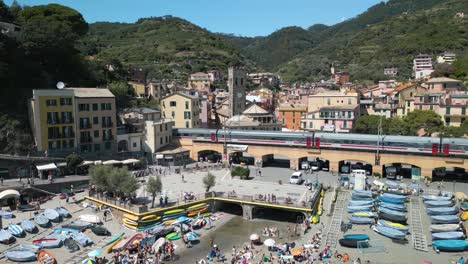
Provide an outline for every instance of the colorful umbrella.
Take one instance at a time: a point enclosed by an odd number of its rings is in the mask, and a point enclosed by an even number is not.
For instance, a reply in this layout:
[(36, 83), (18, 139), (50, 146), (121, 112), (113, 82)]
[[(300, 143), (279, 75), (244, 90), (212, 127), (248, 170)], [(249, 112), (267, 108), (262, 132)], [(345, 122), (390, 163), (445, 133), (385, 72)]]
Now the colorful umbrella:
[(250, 236), (250, 240), (254, 241), (259, 239), (259, 235), (257, 234), (251, 234)]
[(94, 250), (88, 253), (88, 256), (91, 257), (95, 257), (99, 256), (102, 252), (102, 249), (97, 249), (95, 250)]
[(303, 249), (301, 248), (293, 248), (295, 249), (291, 250), (291, 254), (294, 256), (297, 256), (303, 253)]

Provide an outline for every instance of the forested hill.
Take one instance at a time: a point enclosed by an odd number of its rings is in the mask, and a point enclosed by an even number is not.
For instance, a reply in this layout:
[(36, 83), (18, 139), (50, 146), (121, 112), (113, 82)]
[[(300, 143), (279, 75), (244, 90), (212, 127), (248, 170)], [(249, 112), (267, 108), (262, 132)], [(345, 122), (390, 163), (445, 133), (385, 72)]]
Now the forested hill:
[[(243, 52), (266, 70), (276, 71), (288, 81), (315, 80), (329, 77), (329, 67), (333, 62), (341, 69), (350, 71), (356, 79), (377, 79), (382, 77), (383, 66), (394, 66), (402, 68), (402, 78), (409, 78), (410, 57), (419, 52), (437, 52), (451, 49), (463, 54), (464, 46), (463, 38), (465, 33), (462, 27), (466, 26), (466, 22), (454, 19), (455, 14), (459, 12), (468, 12), (467, 1), (461, 0), (390, 0), (370, 7), (367, 11), (353, 18), (332, 26), (320, 25), (313, 25), (306, 30), (299, 28), (288, 28), (282, 29), (266, 37), (247, 38), (225, 35), (224, 39), (241, 48)], [(407, 46), (414, 46), (423, 44), (416, 50)], [(451, 33), (444, 37), (447, 31)]]
[(148, 69), (148, 77), (186, 80), (188, 73), (213, 69), (226, 70), (229, 64), (243, 63), (250, 67), (251, 63), (246, 60), (237, 48), (225, 41), (221, 37), (180, 18), (169, 16), (141, 19), (135, 23), (111, 23), (103, 22), (91, 24), (88, 33), (83, 39), (83, 52), (99, 60), (118, 60), (125, 65), (134, 65)]

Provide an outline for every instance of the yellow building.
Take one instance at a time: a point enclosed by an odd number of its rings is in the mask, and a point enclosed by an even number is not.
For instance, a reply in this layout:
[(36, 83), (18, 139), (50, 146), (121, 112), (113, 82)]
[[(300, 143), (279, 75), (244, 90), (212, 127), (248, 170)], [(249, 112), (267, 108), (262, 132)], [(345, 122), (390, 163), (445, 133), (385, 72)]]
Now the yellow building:
[(30, 109), (31, 125), (36, 142), (37, 150), (50, 153), (65, 154), (74, 152), (81, 153), (98, 153), (102, 152), (111, 153), (116, 149), (116, 112), (115, 97), (108, 89), (90, 88), (66, 88), (61, 90), (33, 90), (33, 96)]
[(195, 128), (200, 126), (200, 102), (198, 97), (189, 95), (182, 93), (176, 93), (165, 97), (161, 99), (161, 104), (162, 118), (168, 119), (172, 119), (174, 122), (174, 128)]
[(72, 151), (76, 148), (75, 133), (75, 128), (74, 97), (73, 91), (65, 90), (33, 90), (33, 96), (30, 107), (30, 119), (36, 146), (39, 151)]
[(134, 92), (134, 94), (138, 97), (145, 97), (146, 93), (145, 85), (144, 83), (134, 82), (128, 82), (128, 83), (132, 88)]

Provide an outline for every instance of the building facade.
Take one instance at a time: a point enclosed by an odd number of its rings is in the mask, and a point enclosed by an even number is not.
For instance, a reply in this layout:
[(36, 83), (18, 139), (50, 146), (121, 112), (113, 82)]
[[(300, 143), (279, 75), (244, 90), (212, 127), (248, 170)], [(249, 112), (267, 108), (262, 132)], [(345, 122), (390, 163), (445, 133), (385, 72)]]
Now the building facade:
[(170, 119), (174, 121), (174, 128), (195, 128), (200, 127), (200, 101), (198, 96), (192, 96), (187, 94), (181, 93), (177, 93), (164, 97), (161, 102), (162, 119)]
[(456, 59), (456, 54), (452, 52), (447, 52), (447, 51), (441, 54), (437, 57), (437, 63), (441, 64), (443, 63), (452, 64)]
[(198, 72), (190, 75), (188, 83), (188, 87), (192, 89), (195, 89), (202, 92), (210, 92), (211, 90), (212, 81), (213, 77), (210, 74), (202, 72)]
[(283, 127), (289, 130), (300, 130), (301, 128), (301, 117), (307, 113), (307, 107), (304, 105), (281, 105), (278, 109), (277, 111), (278, 115), (278, 120), (282, 123)]
[(421, 79), (429, 77), (430, 75), (433, 71), (432, 56), (427, 54), (418, 54), (413, 60), (413, 73), (416, 79)]
[(229, 104), (229, 117), (242, 114), (245, 109), (246, 103), (246, 72), (244, 68), (239, 66), (231, 66), (228, 70), (228, 84), (229, 94), (228, 98)]

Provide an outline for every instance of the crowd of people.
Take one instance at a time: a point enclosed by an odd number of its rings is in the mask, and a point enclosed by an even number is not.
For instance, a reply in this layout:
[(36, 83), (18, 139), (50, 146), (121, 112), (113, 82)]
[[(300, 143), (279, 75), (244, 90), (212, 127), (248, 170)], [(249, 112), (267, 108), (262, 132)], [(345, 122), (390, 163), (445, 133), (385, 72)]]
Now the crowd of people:
[[(176, 248), (173, 242), (167, 240), (157, 251), (153, 251), (152, 247), (148, 245), (142, 248), (138, 247), (133, 252), (125, 251), (118, 251), (113, 254), (112, 259), (115, 264), (158, 264), (164, 261), (175, 261), (175, 250)], [(104, 264), (108, 261), (104, 258), (96, 258), (96, 264)]]

